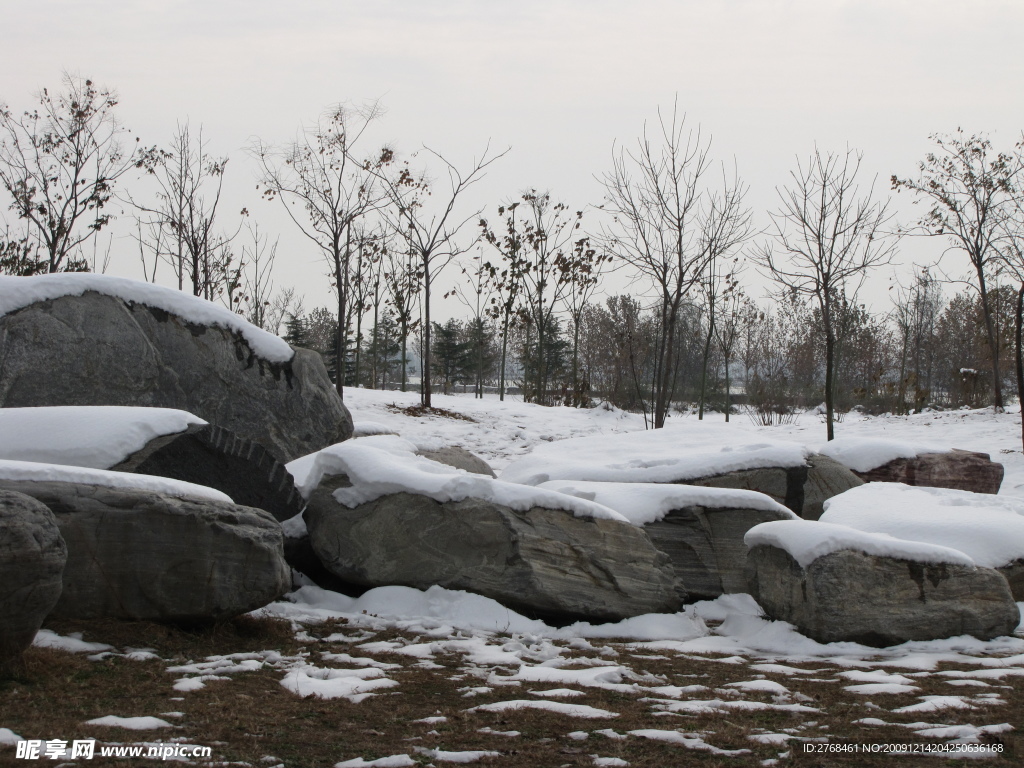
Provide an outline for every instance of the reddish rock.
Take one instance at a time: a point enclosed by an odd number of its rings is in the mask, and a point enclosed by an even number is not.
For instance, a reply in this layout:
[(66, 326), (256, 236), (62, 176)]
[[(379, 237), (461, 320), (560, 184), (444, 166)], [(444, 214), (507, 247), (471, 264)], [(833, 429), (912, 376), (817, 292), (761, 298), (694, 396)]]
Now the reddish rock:
[(925, 453), (911, 459), (899, 458), (867, 472), (853, 472), (865, 482), (896, 482), (908, 485), (957, 489), (979, 493), (997, 494), (1004, 475), (1003, 465), (991, 461), (989, 454), (956, 449), (946, 453)]

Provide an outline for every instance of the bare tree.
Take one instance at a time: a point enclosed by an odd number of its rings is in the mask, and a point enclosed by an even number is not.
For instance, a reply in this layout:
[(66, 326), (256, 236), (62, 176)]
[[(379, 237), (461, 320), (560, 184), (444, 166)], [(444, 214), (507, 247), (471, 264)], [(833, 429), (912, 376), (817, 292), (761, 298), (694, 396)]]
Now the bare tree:
[(508, 150), (489, 157), (489, 146), (467, 172), (463, 172), (437, 152), (428, 148), (423, 149), (444, 167), (448, 183), (443, 192), (428, 180), (426, 172), (415, 173), (406, 162), (396, 176), (388, 176), (378, 170), (374, 173), (382, 183), (391, 204), (387, 210), (394, 230), (403, 238), (408, 250), (418, 259), (418, 273), (422, 282), (420, 297), (423, 319), (421, 327), (423, 375), (421, 381), (421, 405), (431, 408), (431, 315), (432, 283), (446, 266), (471, 247), (471, 243), (460, 241), (460, 234), (467, 223), (479, 216), (479, 210), (465, 218), (458, 218), (455, 213), (456, 204), (465, 191), (482, 178), (487, 167), (505, 155)]
[(279, 241), (277, 238), (271, 243), (268, 236), (260, 233), (258, 222), (246, 226), (251, 238), (250, 244), (244, 244), (242, 250), (243, 277), (244, 283), (243, 288), (247, 305), (246, 318), (249, 322), (269, 331), (270, 321), (271, 299), (273, 289), (272, 274)]
[(614, 217), (604, 237), (609, 251), (655, 288), (661, 333), (656, 348), (652, 395), (654, 428), (663, 428), (669, 412), (678, 374), (676, 334), (683, 302), (692, 288), (699, 283), (714, 257), (726, 253), (748, 236), (750, 215), (743, 203), (745, 188), (736, 176), (731, 180), (723, 173), (721, 190), (711, 191), (705, 177), (712, 164), (709, 155), (710, 140), (704, 142), (699, 129), (688, 132), (676, 106), (668, 119), (659, 112), (658, 131), (653, 140), (645, 131), (635, 151), (621, 150), (613, 154), (613, 170), (602, 178), (607, 196), (603, 208)]
[(1021, 170), (1009, 153), (996, 152), (987, 138), (974, 135), (968, 136), (960, 130), (950, 135), (935, 134), (930, 137), (938, 148), (918, 164), (919, 178), (915, 180), (891, 177), (894, 190), (908, 189), (924, 199), (929, 207), (917, 224), (925, 234), (947, 238), (953, 250), (964, 251), (975, 273), (977, 290), (982, 304), (987, 340), (991, 352), (995, 408), (1000, 411), (1004, 405), (995, 326), (986, 283), (990, 267), (1000, 259), (1013, 193), (1014, 178)]
[(392, 161), (392, 153), (386, 146), (374, 156), (359, 159), (355, 154), (366, 129), (383, 113), (378, 104), (361, 108), (337, 105), (324, 114), (316, 124), (302, 130), (294, 142), (282, 148), (270, 147), (257, 140), (249, 150), (260, 164), (263, 193), (266, 198), (280, 200), (286, 212), (305, 237), (315, 244), (328, 263), (337, 298), (337, 332), (335, 342), (338, 370), (336, 385), (339, 395), (343, 396), (348, 329), (346, 321), (351, 316), (350, 299), (352, 258), (355, 253), (355, 224), (365, 215), (380, 208), (387, 199), (378, 182), (382, 168)]
[(771, 214), (773, 240), (763, 244), (755, 258), (767, 276), (776, 282), (784, 295), (812, 299), (820, 313), (825, 350), (825, 396), (827, 439), (834, 439), (836, 357), (839, 314), (845, 306), (855, 303), (856, 295), (871, 269), (891, 262), (895, 254), (896, 238), (887, 236), (886, 227), (892, 216), (888, 211), (888, 201), (881, 203), (873, 200), (873, 184), (862, 196), (857, 180), (862, 154), (848, 149), (844, 154), (824, 153), (816, 149), (806, 164), (799, 161), (790, 186), (777, 189), (781, 202), (778, 211)]
[(417, 255), (406, 249), (387, 248), (384, 255), (387, 262), (384, 277), (387, 290), (387, 299), (394, 312), (395, 319), (398, 325), (401, 353), (400, 362), (401, 368), (400, 385), (401, 391), (406, 392), (408, 383), (408, 344), (410, 336), (418, 327), (417, 302), (422, 281), (419, 272)]
[(75, 256), (76, 250), (109, 223), (113, 216), (106, 210), (117, 180), (136, 164), (136, 154), (125, 150), (121, 141), (127, 132), (116, 119), (114, 109), (118, 102), (116, 92), (96, 86), (91, 80), (64, 74), (62, 91), (55, 94), (44, 88), (38, 95), (38, 108), (16, 116), (5, 104), (0, 104), (0, 183), (11, 198), (10, 208), (23, 223), (25, 230), (23, 235), (7, 242), (23, 242), (28, 248), (27, 254), (32, 260), (37, 250), (44, 264), (39, 271), (54, 272), (85, 268), (84, 260)]
[(201, 126), (195, 134), (187, 123), (178, 126), (169, 149), (152, 148), (141, 154), (139, 164), (157, 183), (156, 205), (143, 204), (128, 195), (128, 201), (139, 211), (140, 248), (147, 247), (157, 261), (164, 261), (170, 264), (176, 276), (179, 290), (189, 289), (195, 295), (211, 300), (226, 293), (228, 306), (232, 306), (240, 273), (230, 243), (240, 230), (227, 234), (217, 229), (224, 174), (228, 161), (226, 156), (211, 156)]

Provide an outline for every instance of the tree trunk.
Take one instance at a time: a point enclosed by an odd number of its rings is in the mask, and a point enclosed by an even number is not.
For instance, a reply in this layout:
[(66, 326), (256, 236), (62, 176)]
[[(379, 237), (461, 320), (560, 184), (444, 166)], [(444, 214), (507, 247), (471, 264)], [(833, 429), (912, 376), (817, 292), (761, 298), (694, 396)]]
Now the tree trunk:
[(424, 321), (423, 372), (421, 386), (421, 403), (424, 408), (432, 408), (431, 393), (431, 330), (430, 307), (430, 277), (429, 260), (424, 257), (423, 261), (424, 275), (424, 296), (423, 300), (424, 312)]
[(994, 409), (997, 413), (1002, 411), (1004, 407), (999, 366), (999, 353), (988, 295), (984, 278), (984, 273), (982, 269), (978, 269), (979, 284), (988, 344), (992, 358), (993, 385), (994, 391)]
[(1022, 349), (1022, 334), (1024, 334), (1024, 290), (1024, 282), (1022, 282), (1018, 291), (1015, 316), (1015, 330), (1016, 376), (1018, 395), (1018, 401), (1021, 406), (1022, 432), (1022, 448), (1024, 448), (1024, 349)]

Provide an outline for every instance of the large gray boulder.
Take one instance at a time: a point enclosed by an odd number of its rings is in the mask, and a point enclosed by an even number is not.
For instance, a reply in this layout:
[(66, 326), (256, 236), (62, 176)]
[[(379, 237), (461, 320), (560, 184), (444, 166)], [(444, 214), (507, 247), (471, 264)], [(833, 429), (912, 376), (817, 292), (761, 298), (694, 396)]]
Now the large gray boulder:
[(852, 549), (834, 551), (817, 558), (803, 567), (783, 548), (759, 543), (748, 554), (748, 579), (752, 595), (770, 618), (792, 623), (804, 634), (822, 643), (848, 641), (879, 647), (907, 642), (970, 635), (985, 640), (1013, 633), (1021, 618), (1005, 578), (997, 570), (952, 563), (928, 563), (870, 554)]
[(749, 592), (746, 569), (747, 547), (744, 543), (744, 536), (754, 526), (764, 522), (791, 519), (789, 514), (761, 509), (746, 509), (691, 506), (670, 511), (660, 520), (646, 524), (644, 528), (655, 547), (668, 555), (686, 599), (691, 601), (713, 599), (723, 594)]
[(855, 473), (866, 482), (895, 482), (913, 486), (921, 486), (956, 489), (978, 493), (997, 494), (1004, 475), (1003, 465), (990, 461), (990, 455), (985, 453), (954, 449), (948, 452), (922, 453), (912, 458), (898, 458), (874, 469)]
[(197, 324), (165, 310), (90, 290), (78, 295), (39, 301), (0, 317), (0, 407), (60, 405), (125, 405), (169, 407), (184, 410), (264, 446), (278, 460), (287, 461), (348, 438), (352, 432), (352, 419), (328, 377), (319, 354), (299, 349), (288, 362), (271, 362), (259, 356), (243, 334), (214, 325)]
[(822, 515), (825, 501), (846, 491), (864, 484), (864, 480), (860, 479), (855, 473), (831, 457), (816, 453), (810, 455), (807, 459), (809, 466), (803, 490), (803, 505), (798, 514), (806, 520), (818, 520)]
[(528, 615), (560, 621), (585, 620), (612, 621), (652, 612), (673, 612), (681, 605), (668, 556), (657, 550), (641, 529), (616, 520), (575, 517), (571, 512), (535, 507), (521, 513), (499, 504), (475, 498), (443, 503), (421, 495), (406, 492), (388, 495), (350, 509), (333, 499), (333, 490), (351, 485), (344, 474), (325, 477), (310, 497), (304, 515), (314, 551), (326, 568), (344, 581), (364, 586), (403, 585), (423, 589), (435, 585), (482, 594)]
[(112, 618), (180, 622), (201, 622), (221, 620), (262, 607), (284, 593), (290, 585), (289, 571), (283, 557), (281, 525), (265, 511), (207, 499), (178, 498), (150, 491), (65, 482), (0, 480), (0, 487), (30, 495), (51, 509), (67, 546), (67, 561), (63, 574), (63, 591), (51, 615), (58, 618)]
[(23, 494), (0, 490), (0, 678), (17, 673), (21, 666), (21, 654), (31, 643), (42, 623), (57, 602), (61, 592), (63, 571), (68, 553), (53, 514), (45, 505)]
[(188, 426), (185, 431), (152, 439), (142, 448), (108, 469), (175, 479), (216, 489), (228, 495), (237, 504), (261, 509), (271, 513), (279, 521), (290, 519), (302, 511), (304, 502), (295, 487), (291, 474), (262, 445), (238, 436), (223, 428), (208, 424)]

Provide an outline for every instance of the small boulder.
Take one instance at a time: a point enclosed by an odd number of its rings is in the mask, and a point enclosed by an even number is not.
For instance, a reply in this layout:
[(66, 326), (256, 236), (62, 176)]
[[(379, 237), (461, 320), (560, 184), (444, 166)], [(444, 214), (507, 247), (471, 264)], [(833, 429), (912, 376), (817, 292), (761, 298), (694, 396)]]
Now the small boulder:
[(21, 653), (30, 646), (42, 623), (59, 599), (62, 587), (62, 576), (68, 552), (51, 510), (43, 504), (22, 494), (0, 489), (0, 677), (16, 674), (21, 668)]
[(770, 618), (794, 624), (804, 634), (822, 643), (849, 641), (880, 647), (911, 641), (940, 639), (967, 634), (985, 640), (1014, 633), (1021, 618), (1005, 578), (995, 569), (976, 567), (965, 554), (943, 547), (915, 542), (908, 542), (821, 522), (794, 521), (762, 524), (748, 532), (748, 580), (752, 595)]
[(207, 499), (179, 498), (151, 491), (55, 481), (0, 480), (1, 487), (31, 496), (51, 509), (67, 546), (67, 562), (63, 574), (63, 591), (51, 615), (60, 618), (108, 618), (181, 622), (219, 621), (263, 606), (285, 593), (290, 583), (288, 567), (283, 559), (281, 526), (267, 511)]
[(487, 462), (460, 446), (447, 446), (434, 450), (418, 449), (417, 454), (434, 461), (475, 474), (485, 475), (495, 479), (496, 475)]
[(989, 454), (957, 449), (941, 453), (923, 453), (911, 458), (898, 458), (871, 470), (855, 473), (866, 482), (886, 482), (903, 483), (907, 485), (955, 489), (978, 493), (997, 494), (1004, 475), (1003, 465), (991, 461)]

